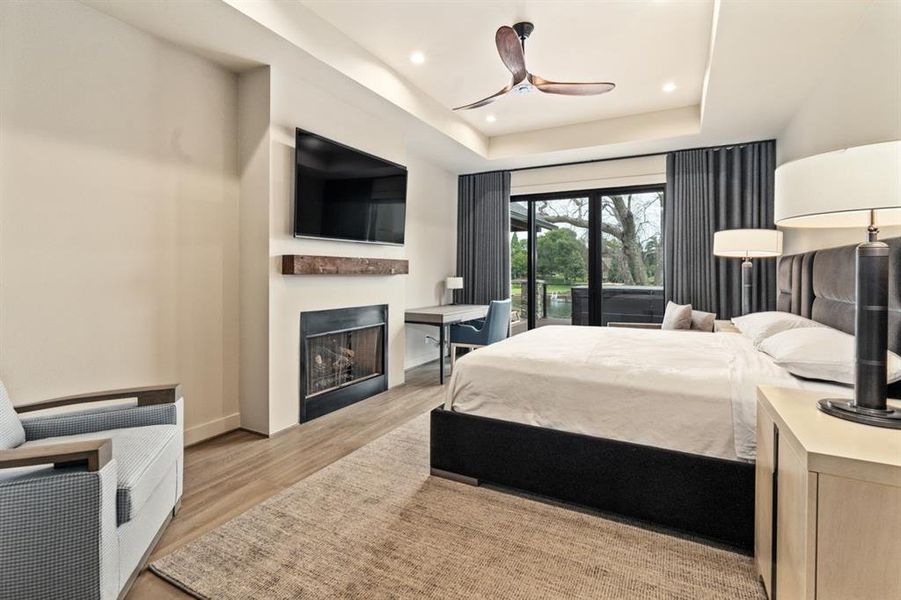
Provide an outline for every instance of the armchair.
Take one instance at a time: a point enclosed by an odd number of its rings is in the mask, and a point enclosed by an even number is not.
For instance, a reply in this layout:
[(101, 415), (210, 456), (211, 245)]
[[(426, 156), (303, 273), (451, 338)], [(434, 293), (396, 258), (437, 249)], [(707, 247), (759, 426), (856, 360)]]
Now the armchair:
[[(13, 408), (4, 386), (0, 382), (0, 565), (0, 599), (65, 598), (106, 599), (124, 596), (168, 522), (179, 507), (182, 490), (183, 458), (183, 398), (179, 385), (157, 386), (67, 397)], [(116, 403), (95, 404), (116, 399)]]
[(464, 347), (472, 349), (488, 345), (504, 339), (508, 336), (509, 330), (512, 304), (511, 299), (496, 301), (491, 301), (485, 319), (451, 326), (450, 331), (450, 345), (451, 369), (453, 370), (456, 360), (457, 348)]

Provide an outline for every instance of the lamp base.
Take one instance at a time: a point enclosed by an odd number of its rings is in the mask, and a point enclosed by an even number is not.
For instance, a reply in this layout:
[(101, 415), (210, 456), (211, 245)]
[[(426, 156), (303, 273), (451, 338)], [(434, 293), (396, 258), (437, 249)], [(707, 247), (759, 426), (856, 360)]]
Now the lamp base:
[(901, 429), (901, 410), (892, 408), (880, 409), (872, 409), (859, 406), (852, 401), (835, 399), (822, 399), (817, 402), (819, 410), (832, 416), (859, 423), (874, 426), (896, 429)]

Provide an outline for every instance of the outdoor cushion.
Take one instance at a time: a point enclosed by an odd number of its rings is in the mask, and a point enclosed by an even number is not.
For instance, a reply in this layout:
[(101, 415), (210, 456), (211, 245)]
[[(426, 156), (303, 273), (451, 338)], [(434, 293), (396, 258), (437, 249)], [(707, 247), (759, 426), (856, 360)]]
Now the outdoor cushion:
[(134, 427), (82, 434), (48, 438), (23, 443), (22, 447), (32, 447), (72, 441), (92, 439), (112, 439), (112, 458), (116, 461), (117, 477), (117, 526), (130, 520), (137, 514), (163, 478), (176, 462), (179, 452), (179, 428), (175, 425), (152, 425), (141, 427)]
[(5, 450), (15, 448), (25, 442), (25, 433), (21, 423), (8, 395), (6, 388), (0, 380), (0, 449)]

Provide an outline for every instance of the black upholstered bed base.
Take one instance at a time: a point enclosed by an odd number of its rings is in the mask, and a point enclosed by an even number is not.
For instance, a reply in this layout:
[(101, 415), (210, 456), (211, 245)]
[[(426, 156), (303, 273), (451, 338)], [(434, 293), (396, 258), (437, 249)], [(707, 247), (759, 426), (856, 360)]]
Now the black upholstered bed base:
[(749, 554), (753, 549), (754, 523), (754, 464), (701, 456), (445, 410), (439, 407), (431, 412), (431, 466), (445, 475), (461, 475), (466, 478), (499, 485), (645, 521), (732, 546)]

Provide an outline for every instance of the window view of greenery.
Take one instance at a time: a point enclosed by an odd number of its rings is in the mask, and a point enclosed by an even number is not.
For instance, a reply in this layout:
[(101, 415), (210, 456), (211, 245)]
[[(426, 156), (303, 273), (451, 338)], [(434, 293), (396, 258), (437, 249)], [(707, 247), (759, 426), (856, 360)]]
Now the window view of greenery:
[(512, 325), (514, 334), (525, 330), (528, 316), (527, 281), (528, 273), (528, 230), (527, 221), (528, 205), (524, 202), (511, 202), (510, 209), (511, 217), (511, 232), (510, 236), (511, 258), (511, 273)]
[[(578, 312), (580, 295), (584, 293), (587, 303), (589, 218), (588, 198), (572, 198), (536, 202), (536, 215), (538, 231), (536, 303), (538, 324), (580, 322), (579, 314), (573, 319), (574, 304)], [(642, 193), (603, 196), (601, 202), (602, 281), (604, 286), (662, 286), (663, 252), (661, 231), (663, 192)], [(528, 232), (524, 226), (518, 230), (515, 224), (516, 214), (526, 214), (525, 202), (511, 203), (511, 267), (514, 307), (525, 320), (528, 267)]]

